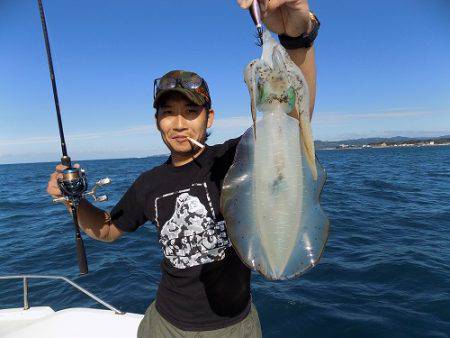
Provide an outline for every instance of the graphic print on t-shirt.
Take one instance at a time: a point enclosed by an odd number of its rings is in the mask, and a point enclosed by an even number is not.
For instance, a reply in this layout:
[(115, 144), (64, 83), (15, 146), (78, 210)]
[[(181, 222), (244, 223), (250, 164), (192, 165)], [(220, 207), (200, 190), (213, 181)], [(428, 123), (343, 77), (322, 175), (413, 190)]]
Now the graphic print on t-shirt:
[(155, 199), (155, 209), (156, 221), (159, 228), (163, 224), (160, 233), (160, 241), (165, 256), (171, 263), (174, 267), (182, 269), (223, 259), (225, 256), (225, 250), (230, 244), (225, 231), (225, 221), (215, 221), (215, 214), (208, 191), (206, 183), (195, 183), (190, 188), (166, 194)]

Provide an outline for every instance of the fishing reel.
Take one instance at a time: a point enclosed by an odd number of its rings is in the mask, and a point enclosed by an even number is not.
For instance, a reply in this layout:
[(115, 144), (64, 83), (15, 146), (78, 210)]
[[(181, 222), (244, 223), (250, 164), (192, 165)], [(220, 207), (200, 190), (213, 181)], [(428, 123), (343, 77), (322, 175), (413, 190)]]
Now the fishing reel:
[(96, 182), (94, 186), (90, 191), (86, 192), (88, 188), (87, 177), (85, 171), (80, 168), (75, 168), (71, 167), (62, 171), (63, 177), (62, 179), (58, 179), (58, 185), (63, 195), (63, 197), (53, 199), (53, 202), (58, 203), (62, 203), (66, 202), (75, 207), (79, 205), (80, 200), (85, 197), (90, 196), (97, 202), (103, 202), (109, 200), (106, 195), (97, 196), (96, 193), (97, 189), (110, 183), (112, 181), (108, 178), (104, 178)]
[(63, 177), (62, 179), (58, 179), (58, 185), (63, 195), (62, 197), (53, 199), (53, 202), (58, 203), (64, 203), (69, 205), (73, 219), (75, 230), (75, 237), (78, 263), (80, 274), (83, 275), (88, 273), (88, 266), (84, 244), (80, 231), (78, 221), (77, 209), (82, 198), (90, 196), (95, 200), (93, 201), (103, 202), (108, 199), (106, 195), (96, 196), (96, 190), (100, 187), (108, 184), (112, 181), (108, 178), (104, 178), (96, 182), (94, 186), (90, 191), (86, 192), (88, 188), (86, 172), (83, 169), (72, 167), (68, 156), (63, 156), (61, 163), (68, 166), (69, 168), (62, 171)]

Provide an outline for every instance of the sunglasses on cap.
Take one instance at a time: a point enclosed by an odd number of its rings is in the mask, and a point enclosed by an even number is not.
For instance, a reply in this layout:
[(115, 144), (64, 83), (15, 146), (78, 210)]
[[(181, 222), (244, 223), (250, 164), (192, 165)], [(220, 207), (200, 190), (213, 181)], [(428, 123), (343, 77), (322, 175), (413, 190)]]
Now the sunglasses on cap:
[(192, 72), (178, 72), (171, 74), (172, 73), (167, 74), (160, 78), (154, 79), (154, 85), (153, 98), (155, 99), (158, 93), (163, 90), (173, 89), (179, 87), (197, 92), (201, 94), (205, 95), (205, 93), (209, 100), (209, 90), (206, 81), (198, 75)]

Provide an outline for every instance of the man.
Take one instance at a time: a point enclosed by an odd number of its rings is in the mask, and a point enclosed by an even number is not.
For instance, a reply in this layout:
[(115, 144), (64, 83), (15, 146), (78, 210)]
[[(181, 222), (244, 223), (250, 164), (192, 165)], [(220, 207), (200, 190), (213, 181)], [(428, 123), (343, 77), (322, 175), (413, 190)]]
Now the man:
[[(141, 174), (109, 214), (83, 199), (78, 209), (78, 218), (80, 226), (91, 238), (107, 242), (115, 241), (125, 232), (134, 231), (148, 220), (156, 224), (164, 256), (161, 266), (162, 276), (155, 300), (147, 310), (138, 330), (138, 337), (261, 337), (261, 328), (256, 310), (251, 301), (250, 288), (250, 270), (241, 262), (227, 237), (225, 223), (219, 209), (220, 193), (223, 179), (233, 161), (235, 149), (239, 139), (232, 139), (220, 145), (200, 147), (206, 142), (208, 128), (212, 126), (215, 116), (206, 81), (193, 72), (171, 71), (154, 82), (154, 101), (156, 125), (171, 155), (165, 163)], [(304, 35), (296, 39), (283, 36), (279, 38), (290, 48), (289, 53), (294, 62), (302, 69), (310, 89), (312, 113), (315, 96), (315, 75), (314, 52), (310, 45), (314, 37), (308, 35), (318, 24), (315, 17), (310, 15), (307, 0), (260, 0), (263, 18), (268, 28), (276, 33), (294, 37)], [(47, 192), (56, 198), (61, 195), (56, 181), (64, 167), (58, 164), (48, 184)], [(249, 7), (252, 1), (238, 0), (239, 5), (244, 9)]]

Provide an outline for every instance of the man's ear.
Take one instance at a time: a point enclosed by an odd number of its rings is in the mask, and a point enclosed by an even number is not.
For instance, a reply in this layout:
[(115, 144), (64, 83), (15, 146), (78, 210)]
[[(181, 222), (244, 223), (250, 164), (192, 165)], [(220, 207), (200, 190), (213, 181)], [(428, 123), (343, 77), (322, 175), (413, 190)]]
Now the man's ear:
[(213, 124), (214, 120), (215, 112), (213, 109), (209, 109), (207, 117), (207, 128), (210, 128)]

